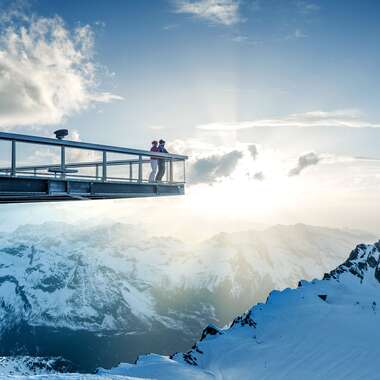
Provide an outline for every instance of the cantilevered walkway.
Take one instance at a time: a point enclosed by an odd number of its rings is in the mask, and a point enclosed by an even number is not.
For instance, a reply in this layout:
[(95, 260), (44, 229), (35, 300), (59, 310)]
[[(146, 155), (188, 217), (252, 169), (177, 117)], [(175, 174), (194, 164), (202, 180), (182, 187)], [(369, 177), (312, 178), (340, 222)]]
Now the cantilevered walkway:
[[(0, 203), (41, 202), (52, 201), (151, 197), (175, 195), (183, 195), (185, 184), (185, 163), (187, 156), (172, 154), (154, 153), (149, 151), (120, 147), (25, 135), (0, 132), (0, 159), (2, 163), (0, 169)], [(152, 157), (165, 161), (166, 171), (163, 180), (158, 183), (148, 181), (150, 170), (150, 161)]]

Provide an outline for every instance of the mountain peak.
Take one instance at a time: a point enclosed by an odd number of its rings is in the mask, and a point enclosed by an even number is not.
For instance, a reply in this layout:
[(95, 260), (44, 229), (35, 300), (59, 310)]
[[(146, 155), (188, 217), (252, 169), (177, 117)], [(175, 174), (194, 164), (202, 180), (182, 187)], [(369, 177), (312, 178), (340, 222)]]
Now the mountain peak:
[(360, 244), (351, 252), (348, 258), (345, 262), (329, 273), (325, 274), (323, 279), (326, 280), (334, 279), (339, 280), (343, 273), (350, 273), (359, 278), (361, 282), (367, 277), (374, 275), (375, 279), (380, 283), (380, 241), (373, 244)]
[[(209, 379), (211, 375), (217, 374), (227, 378), (252, 378), (253, 374), (258, 378), (285, 378), (278, 375), (286, 373), (287, 378), (305, 378), (305, 368), (312, 369), (307, 374), (309, 379), (332, 378), (338, 379), (377, 378), (376, 358), (380, 354), (378, 349), (368, 350), (368, 347), (377, 347), (378, 334), (374, 334), (380, 318), (377, 307), (380, 303), (379, 285), (380, 281), (380, 242), (373, 244), (360, 244), (350, 254), (347, 260), (334, 270), (324, 276), (323, 280), (301, 281), (298, 288), (270, 292), (265, 304), (259, 303), (233, 321), (229, 328), (220, 329), (216, 326), (210, 325), (203, 330), (201, 338), (190, 350), (184, 353), (177, 353), (168, 358), (148, 355), (124, 371), (124, 375), (143, 375), (162, 373), (173, 371), (177, 378), (190, 379), (197, 375), (199, 379)], [(344, 358), (338, 365), (332, 358)], [(111, 370), (103, 372), (107, 374), (119, 373)], [(363, 367), (366, 374), (362, 377)], [(327, 346), (326, 342), (335, 342)]]

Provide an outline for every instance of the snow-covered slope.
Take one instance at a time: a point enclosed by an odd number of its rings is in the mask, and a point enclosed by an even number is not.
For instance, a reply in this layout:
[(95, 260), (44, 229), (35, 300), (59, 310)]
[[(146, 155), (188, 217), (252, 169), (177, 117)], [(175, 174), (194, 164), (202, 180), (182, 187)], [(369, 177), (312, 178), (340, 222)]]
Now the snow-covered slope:
[(380, 355), (380, 309), (380, 242), (373, 245), (358, 245), (343, 264), (324, 276), (323, 280), (301, 281), (297, 289), (286, 289), (281, 292), (275, 291), (270, 294), (265, 304), (257, 304), (245, 314), (235, 319), (229, 328), (219, 329), (214, 326), (209, 326), (204, 330), (201, 338), (189, 352), (176, 354), (170, 358), (156, 355), (142, 356), (135, 365), (123, 364), (109, 371), (101, 370), (99, 375), (128, 375), (143, 378), (166, 379), (290, 379), (361, 379), (372, 380), (379, 379), (378, 359)]
[(123, 360), (134, 360), (138, 353), (155, 352), (163, 354), (186, 349), (204, 326), (211, 322), (222, 325), (232, 320), (234, 316), (265, 297), (271, 289), (279, 289), (289, 286), (295, 286), (299, 278), (309, 279), (322, 273), (341, 262), (349, 249), (360, 241), (367, 241), (374, 238), (367, 234), (299, 225), (293, 226), (276, 226), (264, 231), (253, 231), (231, 234), (221, 234), (199, 245), (192, 245), (167, 237), (151, 237), (135, 226), (118, 224), (91, 228), (86, 228), (58, 223), (50, 223), (37, 226), (30, 225), (21, 227), (12, 233), (0, 234), (0, 355), (20, 354), (63, 356), (73, 361), (83, 369), (89, 370), (100, 365), (113, 365)]
[(0, 378), (11, 375), (16, 375), (18, 376), (50, 374), (50, 375), (59, 372), (69, 372), (73, 371), (73, 367), (71, 363), (66, 360), (62, 358), (31, 357), (29, 356), (16, 356), (14, 357), (0, 357)]

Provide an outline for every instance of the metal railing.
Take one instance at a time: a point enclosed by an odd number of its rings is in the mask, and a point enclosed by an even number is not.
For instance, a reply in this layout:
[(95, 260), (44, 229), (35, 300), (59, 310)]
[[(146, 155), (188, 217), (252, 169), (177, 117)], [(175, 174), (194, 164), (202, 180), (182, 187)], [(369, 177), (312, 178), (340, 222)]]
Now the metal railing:
[[(165, 166), (165, 175), (160, 183), (172, 184), (185, 183), (186, 179), (186, 170), (185, 163), (188, 157), (183, 155), (173, 154), (167, 154), (136, 149), (57, 139), (26, 135), (0, 132), (0, 141), (7, 141), (11, 143), (10, 166), (0, 167), (0, 175), (4, 175), (12, 177), (26, 176), (39, 177), (51, 177), (64, 180), (67, 179), (86, 179), (105, 182), (114, 181), (145, 183), (149, 182), (147, 174), (150, 172), (150, 167), (151, 159), (159, 160), (160, 164)], [(50, 164), (32, 165), (17, 165), (17, 149), (20, 144), (25, 144), (38, 146), (59, 147), (61, 156), (57, 155), (58, 162)], [(95, 152), (100, 155), (100, 159), (80, 162), (67, 162), (66, 155), (68, 149), (75, 149)], [(127, 155), (129, 159), (122, 159), (112, 160), (108, 158), (110, 154)], [(108, 174), (113, 167), (118, 167), (123, 176), (116, 176)], [(85, 168), (94, 169), (94, 173), (79, 174), (79, 171)]]

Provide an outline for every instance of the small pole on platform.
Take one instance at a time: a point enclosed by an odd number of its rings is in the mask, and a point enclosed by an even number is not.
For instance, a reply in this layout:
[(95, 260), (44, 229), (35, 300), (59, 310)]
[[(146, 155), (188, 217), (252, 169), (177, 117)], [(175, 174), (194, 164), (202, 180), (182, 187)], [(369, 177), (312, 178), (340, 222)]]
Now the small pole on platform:
[(129, 162), (129, 177), (130, 181), (132, 181), (133, 173), (132, 162)]
[(11, 175), (12, 177), (16, 176), (16, 141), (14, 140), (12, 140), (11, 161)]
[(173, 161), (174, 160), (170, 159), (169, 164), (169, 180), (172, 184), (173, 180)]
[(107, 181), (107, 152), (105, 151), (103, 151), (102, 169), (102, 181), (105, 182)]
[(61, 178), (64, 179), (65, 177), (65, 147), (63, 146), (61, 146), (61, 165), (60, 163)]
[(185, 160), (181, 161), (183, 162), (183, 181), (185, 184), (186, 180), (186, 164)]
[(99, 176), (99, 165), (95, 165), (96, 171), (96, 180), (98, 180)]
[(142, 157), (143, 156), (139, 155), (139, 162), (138, 166), (139, 164), (138, 171), (138, 182), (141, 183), (142, 181)]

